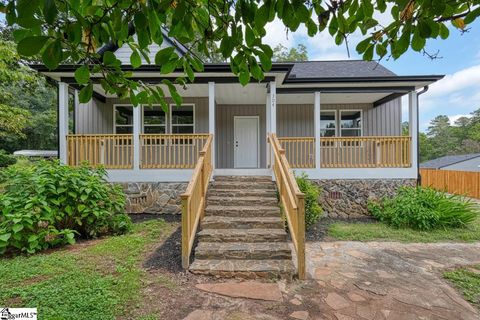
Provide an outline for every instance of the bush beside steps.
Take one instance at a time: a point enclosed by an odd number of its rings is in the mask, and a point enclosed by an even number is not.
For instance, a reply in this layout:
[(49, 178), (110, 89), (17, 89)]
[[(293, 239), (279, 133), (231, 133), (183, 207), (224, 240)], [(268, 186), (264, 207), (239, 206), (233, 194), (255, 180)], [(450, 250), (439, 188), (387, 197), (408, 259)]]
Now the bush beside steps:
[(103, 168), (92, 168), (85, 165), (78, 167), (71, 167), (62, 165), (57, 161), (47, 161), (43, 160), (34, 164), (22, 165), (13, 165), (1, 171), (0, 182), (4, 190), (0, 195), (0, 254), (11, 252), (19, 252), (34, 253), (40, 250), (74, 243), (76, 238), (93, 238), (106, 235), (124, 234), (132, 229), (132, 223), (130, 217), (124, 213), (125, 197), (120, 187), (105, 182), (106, 172)]
[(389, 198), (387, 197), (378, 202), (369, 202), (368, 209), (373, 216), (391, 226), (398, 228), (408, 228), (425, 231), (442, 228), (456, 228), (465, 227), (476, 219), (478, 213), (476, 204), (469, 200), (457, 195), (452, 195), (429, 188), (419, 187), (401, 187), (396, 196)]

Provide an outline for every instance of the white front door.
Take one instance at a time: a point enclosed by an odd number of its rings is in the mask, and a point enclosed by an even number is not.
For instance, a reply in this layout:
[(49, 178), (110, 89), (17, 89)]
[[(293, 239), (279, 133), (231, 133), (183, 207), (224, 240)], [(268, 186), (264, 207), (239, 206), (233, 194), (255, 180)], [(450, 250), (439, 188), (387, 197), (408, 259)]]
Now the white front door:
[(259, 168), (259, 116), (234, 116), (234, 168)]

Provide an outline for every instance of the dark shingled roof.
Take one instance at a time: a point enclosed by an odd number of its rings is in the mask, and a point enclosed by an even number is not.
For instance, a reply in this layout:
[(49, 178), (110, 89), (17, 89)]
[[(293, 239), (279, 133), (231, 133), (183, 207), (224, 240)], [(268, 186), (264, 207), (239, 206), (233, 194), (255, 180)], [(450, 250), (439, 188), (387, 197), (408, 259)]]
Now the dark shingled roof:
[(446, 156), (431, 160), (421, 163), (420, 166), (421, 168), (438, 169), (447, 166), (479, 157), (480, 157), (480, 153), (475, 153), (477, 154), (456, 155)]
[(290, 73), (289, 78), (336, 78), (371, 77), (387, 77), (396, 76), (396, 74), (374, 61), (352, 60), (342, 60), (340, 61), (315, 61), (295, 62), (293, 69)]

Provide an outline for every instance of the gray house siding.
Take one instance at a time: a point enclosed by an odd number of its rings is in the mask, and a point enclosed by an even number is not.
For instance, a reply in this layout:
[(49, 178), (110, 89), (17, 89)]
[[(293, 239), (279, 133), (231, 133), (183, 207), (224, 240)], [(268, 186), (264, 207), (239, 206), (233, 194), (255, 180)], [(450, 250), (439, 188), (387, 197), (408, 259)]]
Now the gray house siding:
[[(374, 108), (372, 104), (321, 104), (321, 110), (352, 110), (362, 110), (362, 123), (364, 136), (394, 136), (401, 135), (401, 100), (400, 98)], [(314, 137), (314, 115), (313, 104), (303, 104), (299, 105), (283, 104), (277, 105), (277, 133), (279, 137)]]
[(75, 133), (80, 134), (109, 134), (113, 133), (113, 110), (111, 104), (107, 103), (102, 103), (94, 98), (89, 102), (84, 104), (80, 104), (75, 111)]
[(260, 126), (260, 167), (265, 169), (266, 165), (266, 105), (216, 105), (216, 117), (215, 122), (216, 128), (215, 132), (216, 144), (216, 166), (219, 168), (234, 168), (234, 116), (259, 116)]
[[(113, 107), (116, 104), (130, 104), (129, 100), (123, 100), (115, 98), (109, 98), (106, 103), (102, 103), (94, 99), (93, 99), (88, 103), (79, 105), (75, 112), (76, 119), (75, 120), (77, 134), (110, 134), (114, 132), (114, 121), (113, 116), (114, 112)], [(184, 98), (183, 101), (186, 105), (190, 103), (195, 105), (195, 133), (208, 133), (208, 97), (196, 97), (194, 98)], [(174, 103), (169, 98), (167, 103)], [(166, 126), (169, 126), (168, 121)]]

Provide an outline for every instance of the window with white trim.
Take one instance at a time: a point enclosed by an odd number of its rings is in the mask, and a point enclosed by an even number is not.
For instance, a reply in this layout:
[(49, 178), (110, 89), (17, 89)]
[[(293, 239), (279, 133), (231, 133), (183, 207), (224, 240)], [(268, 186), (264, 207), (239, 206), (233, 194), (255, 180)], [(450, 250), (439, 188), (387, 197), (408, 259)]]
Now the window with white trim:
[(114, 121), (115, 129), (115, 133), (120, 134), (133, 134), (133, 106), (129, 105), (114, 105), (115, 109), (114, 114), (115, 118)]
[(336, 111), (334, 110), (327, 110), (323, 111), (320, 111), (320, 136), (323, 137), (332, 137), (336, 136)]
[(153, 106), (143, 106), (143, 133), (148, 134), (163, 134), (167, 133), (167, 129), (166, 124), (167, 124), (166, 115), (165, 111), (159, 105)]
[(345, 137), (355, 137), (362, 136), (362, 110), (340, 110), (340, 136)]
[(195, 131), (195, 122), (194, 109), (194, 105), (183, 105), (179, 107), (175, 105), (170, 105), (171, 111), (171, 134), (193, 134)]

